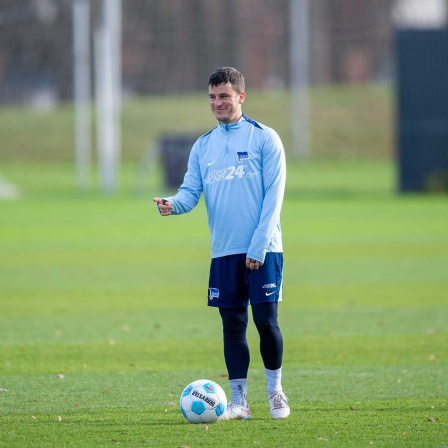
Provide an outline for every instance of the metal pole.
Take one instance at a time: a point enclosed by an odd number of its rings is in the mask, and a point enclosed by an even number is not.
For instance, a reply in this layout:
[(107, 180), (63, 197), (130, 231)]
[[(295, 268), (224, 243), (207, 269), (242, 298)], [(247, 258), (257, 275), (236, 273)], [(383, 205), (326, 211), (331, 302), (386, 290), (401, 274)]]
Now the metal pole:
[(122, 82), (121, 69), (122, 61), (121, 57), (122, 37), (122, 0), (114, 0), (111, 20), (113, 29), (111, 38), (112, 40), (113, 73), (114, 105), (114, 114), (115, 124), (114, 128), (115, 132), (116, 150), (116, 158), (117, 168), (120, 164), (121, 154), (121, 104)]
[(121, 81), (121, 48), (122, 40), (121, 36), (122, 32), (121, 24), (122, 16), (122, 0), (103, 0), (104, 4), (104, 20), (107, 37), (110, 42), (110, 56), (111, 78), (111, 99), (113, 103), (112, 107), (113, 121), (114, 158), (115, 168), (118, 172), (118, 167), (120, 162), (121, 150)]
[(103, 191), (107, 193), (113, 193), (116, 187), (115, 176), (115, 160), (113, 107), (112, 90), (112, 79), (110, 55), (110, 42), (104, 29), (99, 29), (95, 34), (95, 63), (96, 69), (95, 73), (96, 95), (97, 121), (97, 147), (99, 168), (100, 186)]
[(291, 79), (292, 107), (291, 115), (292, 117), (292, 131), (293, 153), (294, 158), (307, 158), (310, 152), (309, 145), (308, 98), (308, 89), (309, 81), (308, 77), (309, 61), (309, 4), (308, 0), (290, 0), (290, 45)]
[(90, 188), (91, 150), (91, 135), (90, 112), (91, 93), (90, 78), (90, 17), (89, 0), (76, 0), (73, 4), (73, 37), (74, 67), (74, 96), (75, 118), (75, 170), (77, 187), (85, 189)]
[(117, 186), (117, 177), (120, 149), (120, 114), (121, 70), (121, 0), (102, 0), (102, 17), (100, 29), (95, 33), (95, 52), (97, 99), (98, 134), (98, 151), (100, 166), (100, 180), (102, 189), (107, 193), (113, 193)]

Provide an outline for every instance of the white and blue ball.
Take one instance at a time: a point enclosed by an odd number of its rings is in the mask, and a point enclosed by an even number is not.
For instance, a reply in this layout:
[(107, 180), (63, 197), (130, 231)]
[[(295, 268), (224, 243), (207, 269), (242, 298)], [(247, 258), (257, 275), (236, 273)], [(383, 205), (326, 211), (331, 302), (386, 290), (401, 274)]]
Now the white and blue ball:
[(185, 418), (191, 423), (211, 423), (216, 422), (222, 416), (226, 409), (227, 405), (227, 399), (224, 391), (218, 384), (210, 380), (204, 379), (200, 379), (189, 384), (183, 391), (180, 397), (180, 409)]

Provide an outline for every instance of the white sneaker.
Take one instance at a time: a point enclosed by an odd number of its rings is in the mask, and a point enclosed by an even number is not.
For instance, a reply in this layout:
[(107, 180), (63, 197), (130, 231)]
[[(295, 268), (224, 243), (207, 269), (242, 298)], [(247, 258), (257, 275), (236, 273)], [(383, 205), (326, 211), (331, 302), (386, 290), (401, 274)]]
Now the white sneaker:
[(225, 413), (220, 417), (220, 420), (250, 420), (251, 418), (251, 413), (249, 409), (250, 408), (244, 408), (243, 406), (230, 402), (227, 406)]
[(290, 408), (288, 405), (288, 399), (283, 392), (271, 392), (268, 396), (270, 407), (270, 414), (273, 419), (283, 419), (287, 418), (290, 414)]

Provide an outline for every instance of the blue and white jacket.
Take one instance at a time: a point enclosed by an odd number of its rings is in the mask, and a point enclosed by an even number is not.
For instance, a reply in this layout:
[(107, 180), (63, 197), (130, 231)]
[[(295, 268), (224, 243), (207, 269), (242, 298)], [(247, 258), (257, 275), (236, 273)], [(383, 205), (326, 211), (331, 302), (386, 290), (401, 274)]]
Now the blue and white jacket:
[(172, 215), (190, 212), (197, 204), (203, 191), (211, 236), (212, 258), (244, 253), (250, 258), (264, 262), (266, 252), (283, 252), (280, 217), (285, 185), (286, 169), (284, 149), (281, 140), (274, 130), (252, 120), (243, 115), (239, 121), (230, 125), (221, 124), (199, 138), (193, 146), (189, 158), (187, 171), (183, 183), (175, 196), (165, 198), (173, 206)]

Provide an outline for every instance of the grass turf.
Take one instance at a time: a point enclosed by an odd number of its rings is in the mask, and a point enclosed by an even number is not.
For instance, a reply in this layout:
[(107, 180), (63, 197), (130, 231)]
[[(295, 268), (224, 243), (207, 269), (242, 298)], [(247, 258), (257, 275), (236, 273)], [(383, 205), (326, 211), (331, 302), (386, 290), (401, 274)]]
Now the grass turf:
[(190, 215), (165, 219), (159, 216), (149, 198), (164, 191), (155, 185), (150, 185), (146, 196), (133, 194), (134, 174), (130, 168), (124, 170), (122, 190), (115, 198), (73, 191), (71, 167), (64, 165), (6, 165), (3, 173), (22, 188), (23, 196), (18, 202), (0, 202), (0, 332), (0, 388), (8, 390), (0, 393), (0, 446), (146, 446), (169, 447), (250, 446), (273, 447), (318, 446), (437, 447), (448, 446), (447, 379), (448, 202), (443, 195), (395, 195), (393, 167), (385, 161), (319, 162), (289, 165), (288, 185), (282, 217), (285, 246), (285, 300), (280, 309), (280, 321), (285, 339), (284, 386), (291, 403), (292, 416), (284, 421), (271, 421), (267, 405), (264, 375), (253, 324), (249, 331), (252, 359), (249, 381), (250, 404), (254, 418), (251, 422), (224, 422), (209, 426), (188, 424), (178, 410), (178, 397), (186, 383), (205, 376), (215, 380), (229, 393), (222, 356), (220, 320), (216, 310), (205, 307), (209, 257), (209, 240), (203, 203)]

